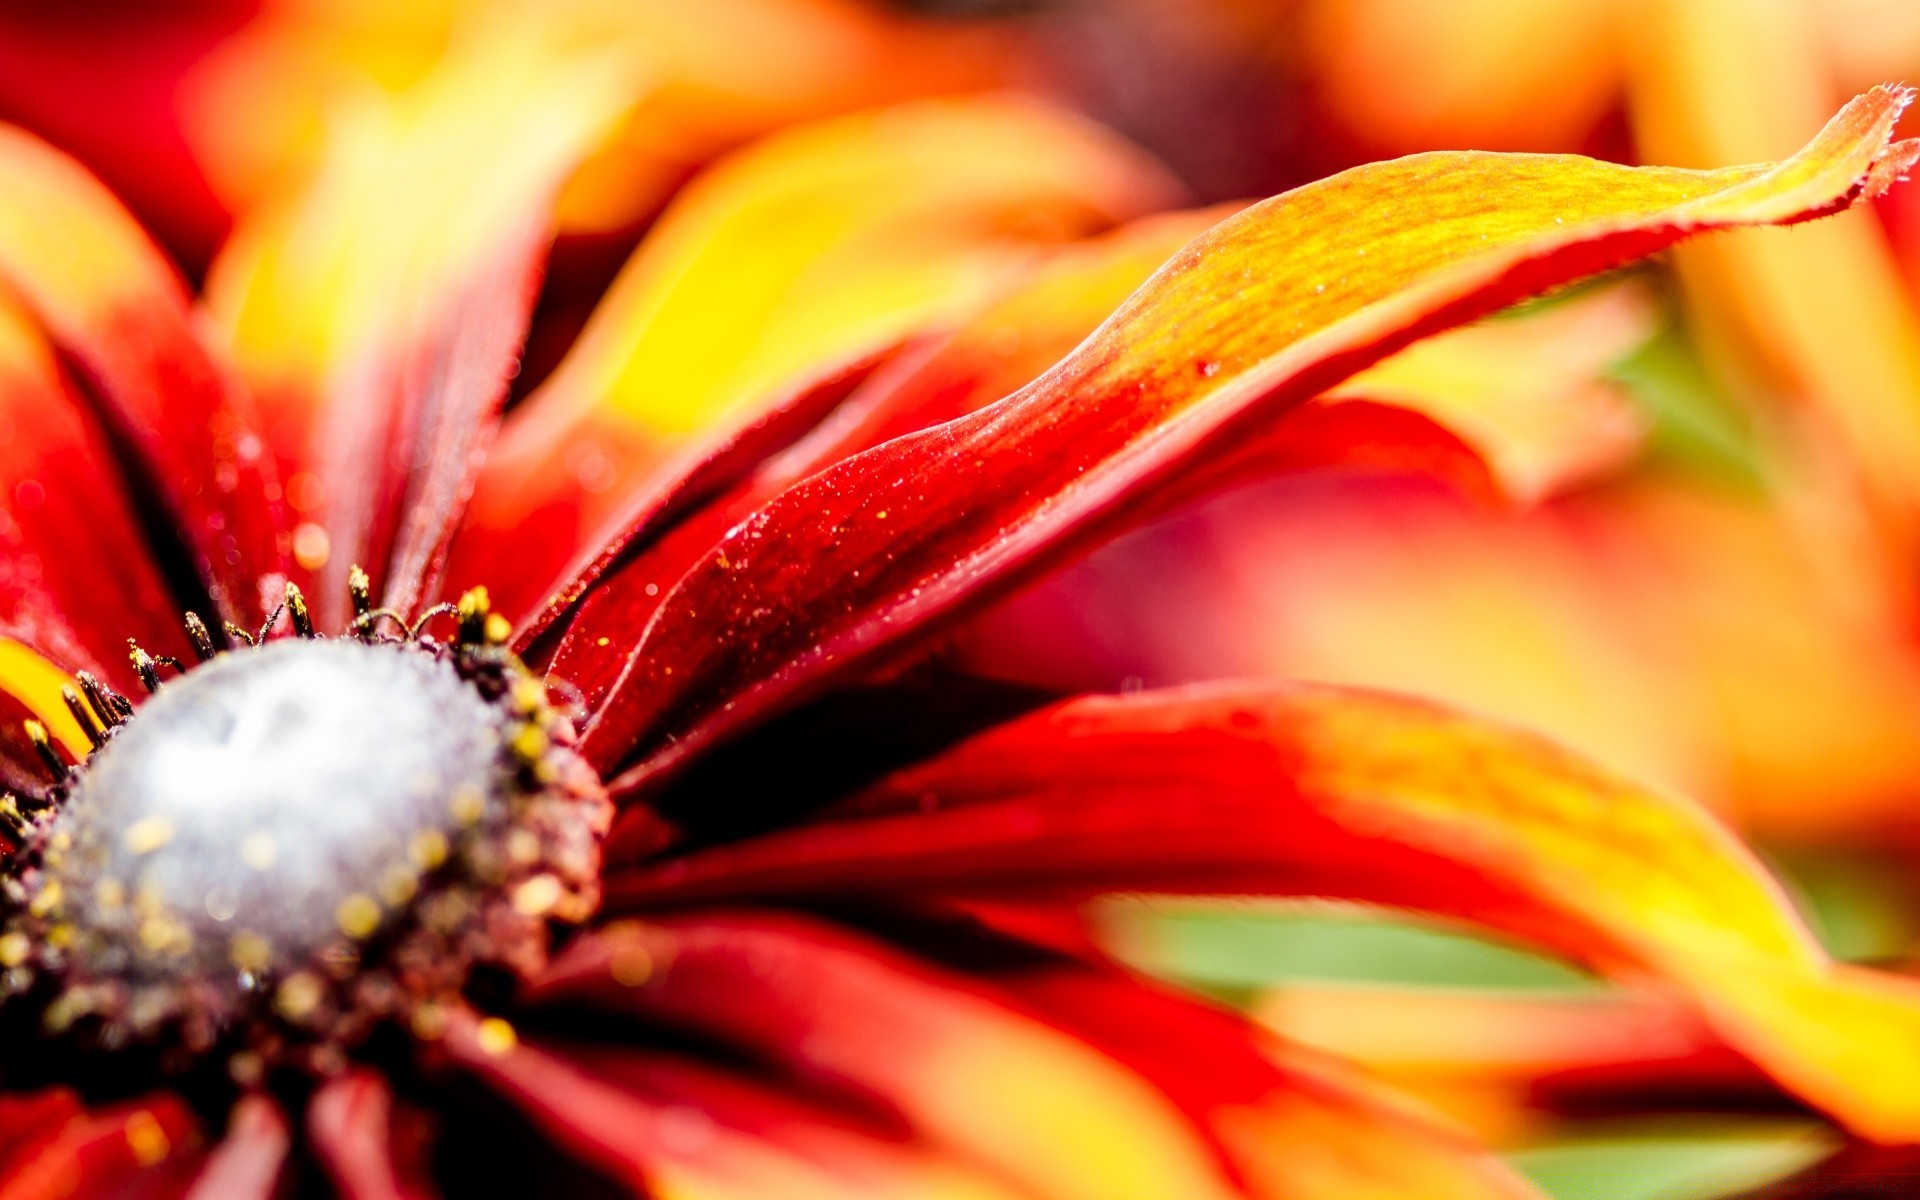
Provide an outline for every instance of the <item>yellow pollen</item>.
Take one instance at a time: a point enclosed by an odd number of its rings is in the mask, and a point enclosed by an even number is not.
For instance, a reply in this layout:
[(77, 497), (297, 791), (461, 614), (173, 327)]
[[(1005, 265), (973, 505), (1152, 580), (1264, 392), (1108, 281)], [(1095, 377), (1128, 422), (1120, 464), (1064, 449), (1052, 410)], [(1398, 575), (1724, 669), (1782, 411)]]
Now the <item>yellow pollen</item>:
[(311, 1015), (318, 1007), (323, 996), (324, 986), (321, 980), (310, 972), (302, 971), (289, 976), (277, 989), (274, 1002), (275, 1009), (285, 1018), (292, 1021), (300, 1021)]
[(271, 867), (277, 858), (277, 846), (272, 835), (265, 832), (257, 832), (247, 836), (240, 842), (239, 851), (242, 860), (253, 869), (264, 871)]
[(517, 1044), (517, 1034), (511, 1024), (499, 1017), (489, 1017), (479, 1023), (476, 1033), (476, 1041), (483, 1052), (491, 1056), (501, 1056), (513, 1050)]
[(398, 909), (411, 900), (418, 890), (418, 879), (413, 870), (405, 866), (393, 866), (383, 873), (380, 884), (381, 897), (392, 907)]
[(514, 829), (506, 838), (506, 849), (508, 858), (514, 863), (522, 865), (533, 863), (540, 858), (541, 846), (539, 836), (527, 829)]
[(470, 784), (461, 787), (455, 791), (449, 802), (450, 811), (455, 820), (464, 826), (476, 823), (484, 814), (486, 803), (485, 796), (478, 787)]
[(618, 947), (611, 956), (609, 967), (612, 978), (620, 985), (631, 988), (642, 986), (651, 979), (655, 968), (653, 956), (644, 945), (631, 941)]
[(63, 890), (59, 880), (51, 880), (29, 901), (28, 910), (34, 917), (44, 917), (58, 908), (62, 902)]
[(563, 888), (559, 880), (551, 874), (540, 874), (526, 880), (515, 888), (512, 897), (512, 903), (515, 910), (525, 916), (534, 917), (541, 916), (552, 910), (562, 896)]
[(448, 1025), (448, 1015), (444, 1006), (431, 1002), (424, 1002), (417, 1007), (412, 1014), (410, 1024), (413, 1034), (424, 1041), (436, 1041), (445, 1035)]
[(153, 915), (142, 921), (138, 933), (142, 945), (150, 951), (157, 953), (181, 954), (191, 948), (191, 935), (185, 927), (164, 915)]
[(343, 933), (356, 940), (362, 940), (371, 935), (378, 927), (382, 914), (378, 903), (371, 897), (363, 893), (356, 892), (343, 899), (335, 911), (336, 922)]
[(511, 739), (510, 746), (515, 756), (524, 761), (531, 762), (541, 757), (548, 750), (549, 740), (545, 732), (538, 725), (527, 723), (521, 726)]
[(489, 643), (495, 645), (505, 644), (512, 635), (512, 623), (501, 614), (494, 613), (485, 618), (484, 635)]
[(95, 885), (94, 894), (96, 901), (103, 909), (116, 910), (124, 905), (126, 897), (125, 885), (119, 880), (114, 878), (104, 878)]
[(271, 963), (271, 948), (266, 938), (256, 932), (244, 931), (235, 935), (230, 944), (229, 955), (230, 960), (236, 968), (253, 973), (264, 971)]
[(413, 862), (423, 870), (432, 870), (443, 864), (449, 852), (448, 840), (441, 831), (428, 829), (416, 833), (409, 842), (409, 854)]
[(70, 924), (62, 923), (54, 926), (48, 931), (46, 939), (49, 945), (58, 949), (64, 949), (71, 945), (74, 937), (74, 927)]
[(31, 952), (32, 944), (30, 940), (24, 933), (11, 932), (0, 936), (0, 966), (8, 968), (15, 967), (26, 961)]
[(511, 694), (516, 708), (523, 713), (537, 712), (544, 703), (546, 698), (545, 687), (538, 680), (524, 679), (514, 684)]
[(134, 1113), (127, 1118), (125, 1133), (127, 1144), (136, 1162), (145, 1167), (151, 1167), (163, 1161), (171, 1151), (171, 1141), (155, 1117), (144, 1111)]
[(174, 823), (166, 817), (156, 815), (139, 820), (125, 830), (122, 843), (129, 852), (136, 855), (145, 855), (161, 848), (173, 838), (175, 831)]

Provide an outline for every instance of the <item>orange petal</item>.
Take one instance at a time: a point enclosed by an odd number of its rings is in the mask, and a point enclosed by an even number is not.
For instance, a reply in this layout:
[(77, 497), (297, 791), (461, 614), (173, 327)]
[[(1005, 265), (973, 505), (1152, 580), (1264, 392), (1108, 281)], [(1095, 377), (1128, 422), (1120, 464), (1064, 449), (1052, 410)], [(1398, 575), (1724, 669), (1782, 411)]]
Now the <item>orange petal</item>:
[[(1652, 252), (1692, 233), (1734, 224), (1799, 221), (1847, 206), (1920, 152), (1920, 145), (1886, 142), (1909, 93), (1884, 88), (1852, 102), (1803, 153), (1782, 163), (1703, 173), (1610, 165), (1577, 158), (1436, 154), (1360, 168), (1264, 202), (1221, 224), (1182, 251), (1074, 354), (1022, 392), (961, 419), (881, 445), (792, 487), (739, 525), (675, 585), (644, 636), (582, 689), (609, 698), (587, 724), (582, 744), (598, 763), (641, 760), (623, 786), (646, 787), (708, 744), (824, 686), (831, 677), (873, 666), (1140, 507), (1152, 490), (1270, 423), (1273, 417), (1410, 342), (1570, 279)], [(582, 614), (568, 636), (593, 642), (600, 636)], [(616, 618), (618, 576), (600, 586)]]
[(527, 611), (563, 568), (646, 519), (706, 458), (824, 380), (925, 328), (968, 311), (1034, 262), (1040, 249), (1168, 204), (1178, 194), (1159, 168), (1106, 132), (1063, 113), (1011, 99), (934, 102), (843, 118), (779, 134), (722, 162), (688, 187), (650, 233), (554, 375), (511, 416), (480, 479), (451, 582), (502, 587), (507, 609)]
[(800, 1099), (723, 1071), (658, 1053), (595, 1046), (570, 1048), (488, 1041), (472, 1014), (456, 1015), (444, 1046), (455, 1058), (522, 1108), (562, 1148), (643, 1193), (695, 1200), (757, 1200), (762, 1197), (832, 1200), (885, 1196), (909, 1200), (1016, 1200), (1016, 1192), (931, 1151)]
[(1646, 430), (1644, 419), (1604, 373), (1657, 332), (1659, 313), (1646, 286), (1630, 282), (1609, 285), (1533, 313), (1487, 321), (1416, 345), (1338, 386), (1327, 399), (1361, 398), (1411, 408), (1436, 420), (1474, 445), (1495, 470), (1507, 495), (1527, 504), (1626, 465), (1639, 449)]
[(1505, 150), (1564, 150), (1581, 148), (1613, 104), (1623, 70), (1617, 32), (1623, 7), (1606, 0), (1565, 0), (1545, 5), (1526, 0), (1455, 0), (1438, 6), (1417, 0), (1313, 0), (1301, 6), (1303, 61), (1317, 97), (1347, 134), (1373, 155), (1465, 147)]
[(515, 369), (551, 231), (552, 200), (565, 177), (608, 132), (634, 96), (633, 66), (621, 52), (560, 46), (532, 10), (516, 11), (475, 28), (420, 85), (397, 96), (367, 95), (360, 106), (340, 112), (319, 174), (293, 202), (260, 210), (243, 224), (212, 269), (207, 301), (264, 408), (269, 438), (286, 471), (290, 498), (305, 523), (293, 541), (300, 564), (318, 580), (310, 600), (323, 623), (336, 624), (346, 615), (345, 573), (356, 561), (371, 571), (388, 604), (407, 611), (429, 587)]
[(1772, 879), (1737, 841), (1694, 805), (1611, 777), (1542, 740), (1409, 701), (1361, 692), (1259, 685), (1222, 685), (1072, 702), (983, 735), (928, 764), (899, 773), (847, 809), (873, 817), (808, 826), (608, 877), (609, 906), (770, 894), (954, 888), (1040, 888), (1310, 893), (1399, 904), (1476, 922), (1539, 942), (1627, 979), (1651, 979), (1688, 997), (1718, 1033), (1791, 1089), (1871, 1138), (1920, 1141), (1920, 1095), (1909, 1084), (1920, 1060), (1920, 983), (1829, 962)]
[[(1691, 308), (1730, 378), (1808, 404), (1836, 429), (1873, 494), (1896, 520), (1907, 543), (1920, 536), (1920, 320), (1898, 273), (1883, 230), (1866, 211), (1784, 236), (1755, 231), (1681, 251), (1675, 257)], [(1810, 6), (1730, 0), (1660, 0), (1634, 25), (1636, 54), (1631, 106), (1637, 138), (1647, 152), (1664, 160), (1705, 167), (1743, 160), (1789, 146), (1817, 126), (1831, 98), (1825, 67), (1807, 48), (1819, 40)]]
[(821, 1087), (876, 1099), (904, 1116), (920, 1135), (962, 1159), (984, 1164), (1029, 1192), (1056, 1200), (1221, 1199), (1237, 1194), (1204, 1136), (1172, 1102), (1142, 1078), (1092, 1047), (951, 972), (934, 970), (876, 943), (791, 914), (704, 914), (657, 924), (617, 926), (576, 943), (534, 990), (535, 1002), (583, 1003), (699, 1031), (778, 1065)]

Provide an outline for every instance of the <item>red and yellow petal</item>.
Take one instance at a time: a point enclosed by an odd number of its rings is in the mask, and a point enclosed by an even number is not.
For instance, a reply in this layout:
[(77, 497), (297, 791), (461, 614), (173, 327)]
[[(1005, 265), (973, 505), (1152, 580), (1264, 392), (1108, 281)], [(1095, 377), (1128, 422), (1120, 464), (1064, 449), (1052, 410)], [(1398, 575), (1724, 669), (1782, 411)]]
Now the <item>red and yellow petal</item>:
[(185, 286), (173, 268), (112, 195), (76, 162), (20, 130), (0, 128), (0, 277), (45, 331), (48, 341), (74, 368), (115, 444), (115, 458), (162, 521), (171, 523), (158, 552), (184, 555), (209, 594), (215, 611), (203, 615), (255, 626), (279, 598), (288, 560), (280, 488), (249, 402), (200, 341)]
[(1773, 880), (1733, 837), (1692, 804), (1615, 779), (1539, 739), (1380, 694), (1264, 685), (1223, 685), (1120, 698), (1079, 700), (1007, 726), (886, 781), (847, 808), (865, 816), (790, 831), (609, 877), (610, 907), (754, 896), (934, 889), (1157, 890), (1331, 895), (1401, 905), (1506, 931), (1628, 979), (1673, 989), (1703, 1013), (1715, 1031), (1791, 1089), (1871, 1138), (1920, 1141), (1920, 1102), (1907, 1082), (1920, 1059), (1920, 984), (1828, 961)]
[[(638, 644), (615, 648), (618, 681), (584, 731), (587, 751), (603, 764), (641, 756), (629, 786), (681, 762), (713, 741), (857, 668), (903, 652), (909, 640), (1129, 514), (1154, 489), (1357, 370), (1422, 336), (1710, 228), (1807, 219), (1884, 188), (1916, 153), (1915, 145), (1886, 143), (1908, 94), (1882, 89), (1851, 103), (1803, 153), (1782, 163), (1709, 172), (1620, 167), (1576, 158), (1435, 154), (1357, 169), (1266, 202), (1228, 220), (1181, 252), (1080, 349), (1023, 392), (962, 419), (884, 444), (791, 488), (737, 527), (674, 587)], [(569, 635), (597, 644), (598, 634), (579, 620)]]
[(1462, 1133), (1442, 1125), (1389, 1089), (1319, 1055), (1254, 1034), (1239, 1016), (1108, 971), (1069, 964), (1013, 971), (995, 980), (1049, 1020), (1081, 1037), (1150, 1079), (1211, 1133), (1251, 1195), (1272, 1200), (1380, 1200), (1409, 1196), (1479, 1200), (1533, 1196), (1533, 1190)]
[(920, 1135), (963, 1160), (981, 1163), (1033, 1194), (1060, 1200), (1124, 1200), (1128, 1197), (1228, 1197), (1238, 1194), (1206, 1136), (1149, 1082), (1070, 1035), (1013, 1008), (965, 979), (925, 967), (879, 945), (798, 917), (775, 914), (716, 914), (605, 930), (574, 945), (529, 996), (533, 1003), (582, 1003), (705, 1033), (818, 1087), (875, 1102), (902, 1115)]
[(1109, 133), (1065, 113), (1013, 99), (938, 101), (840, 118), (776, 135), (729, 158), (689, 185), (647, 237), (554, 375), (509, 419), (480, 479), (450, 581), (499, 587), (505, 611), (530, 613), (553, 586), (592, 563), (609, 542), (641, 534), (692, 478), (714, 487), (709, 461), (738, 441), (795, 436), (820, 413), (816, 402), (797, 425), (787, 410), (816, 395), (817, 387), (930, 326), (960, 317), (1032, 265), (1045, 248), (1171, 203), (1179, 194), (1163, 171)]
[(522, 1042), (504, 1032), (498, 1018), (485, 1023), (466, 1013), (455, 1018), (444, 1045), (454, 1058), (520, 1106), (562, 1149), (643, 1193), (685, 1200), (750, 1200), (775, 1196), (797, 1200), (851, 1200), (884, 1195), (909, 1200), (1015, 1200), (1026, 1194), (891, 1131), (865, 1127), (847, 1114), (819, 1106), (788, 1090), (657, 1052)]

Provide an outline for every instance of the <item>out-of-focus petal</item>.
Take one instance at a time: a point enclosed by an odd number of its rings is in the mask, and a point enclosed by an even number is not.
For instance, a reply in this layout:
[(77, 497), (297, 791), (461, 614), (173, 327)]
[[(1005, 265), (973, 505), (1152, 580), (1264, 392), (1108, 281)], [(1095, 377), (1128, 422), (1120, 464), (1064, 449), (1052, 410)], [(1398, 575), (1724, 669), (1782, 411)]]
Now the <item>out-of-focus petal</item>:
[(707, 915), (605, 930), (576, 943), (534, 988), (533, 1002), (583, 1003), (699, 1031), (821, 1086), (865, 1097), (901, 1114), (919, 1134), (964, 1160), (983, 1163), (1032, 1193), (1060, 1200), (1232, 1196), (1238, 1194), (1200, 1131), (1147, 1081), (1080, 1041), (1013, 1007), (965, 978), (916, 964), (895, 951), (802, 918), (775, 914)]
[[(1883, 229), (1864, 211), (1784, 236), (1755, 231), (1684, 249), (1675, 256), (1693, 317), (1700, 322), (1708, 346), (1722, 351), (1719, 366), (1758, 394), (1780, 394), (1809, 406), (1834, 426), (1868, 486), (1896, 523), (1895, 532), (1910, 545), (1920, 527), (1920, 324), (1892, 258)], [(1808, 16), (1814, 6), (1781, 0), (1659, 0), (1635, 22), (1632, 114), (1639, 144), (1658, 159), (1705, 167), (1763, 156), (1790, 146), (1818, 124), (1836, 89), (1809, 48), (1819, 37)]]
[(287, 560), (281, 495), (268, 449), (257, 431), (251, 406), (198, 339), (184, 285), (171, 265), (112, 196), (78, 164), (19, 129), (0, 128), (0, 276), (45, 328), (55, 348), (75, 366), (144, 505), (152, 505), (149, 528), (160, 554), (183, 553), (215, 605), (208, 616), (255, 626), (281, 595)]
[(306, 1110), (306, 1128), (311, 1149), (343, 1200), (427, 1200), (435, 1194), (430, 1184), (408, 1169), (414, 1165), (395, 1153), (391, 1137), (395, 1102), (387, 1081), (370, 1070), (353, 1070), (327, 1081), (312, 1096)]
[(1398, 904), (1486, 925), (1545, 945), (1628, 979), (1648, 978), (1686, 995), (1719, 1033), (1789, 1087), (1864, 1134), (1888, 1141), (1920, 1139), (1920, 1100), (1907, 1083), (1920, 1049), (1920, 984), (1830, 962), (1775, 883), (1737, 841), (1694, 805), (1614, 779), (1540, 739), (1381, 694), (1270, 685), (1222, 685), (1072, 702), (981, 736), (927, 765), (901, 772), (849, 806), (868, 820), (807, 827), (609, 877), (609, 906), (773, 894), (973, 887), (1312, 893)]
[(847, 1116), (810, 1105), (799, 1098), (691, 1061), (628, 1049), (580, 1048), (499, 1042), (501, 1035), (464, 1013), (455, 1019), (444, 1044), (453, 1056), (520, 1106), (559, 1146), (640, 1192), (699, 1200), (756, 1200), (761, 1197), (832, 1200), (885, 1195), (906, 1200), (1014, 1200), (1019, 1193), (890, 1132), (865, 1129)]
[(125, 690), (137, 683), (125, 657), (124, 640), (132, 636), (153, 654), (184, 653), (176, 603), (153, 561), (134, 506), (102, 430), (62, 370), (38, 325), (8, 296), (0, 295), (0, 478), (8, 482), (0, 502), (0, 630), (73, 668), (90, 670)]
[(1307, 679), (1417, 694), (1531, 727), (1616, 770), (1685, 793), (1767, 841), (1911, 843), (1916, 831), (1913, 780), (1920, 777), (1920, 663), (1878, 543), (1860, 534), (1846, 508), (1803, 480), (1775, 479), (1767, 491), (1667, 471), (1588, 490), (1525, 513), (1501, 512), (1411, 480), (1345, 478), (1268, 485), (1224, 498), (1101, 551), (966, 628), (957, 653), (971, 671), (1043, 686), (1114, 690), (1129, 676), (1157, 685), (1220, 677)]
[[(578, 43), (625, 43), (638, 49), (634, 72), (642, 102), (564, 188), (557, 213), (562, 231), (592, 233), (628, 227), (650, 214), (695, 167), (757, 135), (799, 121), (916, 95), (963, 92), (1004, 80), (1020, 63), (1006, 32), (963, 21), (918, 19), (865, 0), (713, 0), (694, 6), (670, 0), (552, 0), (539, 6), (545, 27)], [(479, 0), (394, 5), (354, 0), (345, 3), (264, 5), (247, 26), (224, 40), (176, 84), (173, 100), (195, 157), (229, 211), (246, 213), (310, 169), (323, 153), (327, 106), (344, 93), (374, 89), (401, 92), (429, 74), (463, 29), (514, 3)]]
[(1212, 1132), (1254, 1195), (1271, 1200), (1377, 1200), (1413, 1196), (1467, 1200), (1533, 1196), (1533, 1190), (1460, 1132), (1446, 1128), (1388, 1089), (1320, 1056), (1255, 1035), (1238, 1016), (1108, 971), (1065, 965), (1010, 972), (995, 979), (1035, 1010), (1140, 1072)]
[(227, 209), (215, 197), (182, 128), (179, 104), (183, 79), (243, 21), (259, 0), (210, 0), (190, 6), (111, 5), (9, 6), (0, 10), (0, 116), (36, 131), (90, 165), (164, 243), (195, 265), (204, 264), (227, 229)]
[(578, 51), (554, 44), (530, 10), (477, 28), (426, 81), (402, 96), (374, 99), (339, 115), (323, 169), (295, 203), (264, 210), (241, 227), (213, 269), (208, 300), (264, 410), (268, 435), (303, 523), (293, 538), (297, 561), (318, 583), (311, 601), (323, 623), (337, 624), (346, 614), (345, 576), (355, 562), (370, 569), (388, 604), (408, 612), (432, 581), (504, 399), (531, 311), (549, 237), (553, 197), (565, 177), (602, 138), (632, 99), (631, 64), (617, 51)]
[(1310, 89), (1337, 126), (1368, 155), (1385, 156), (1438, 148), (1513, 150), (1581, 149), (1613, 104), (1623, 75), (1618, 27), (1623, 7), (1605, 0), (1562, 0), (1548, 5), (1531, 0), (1455, 0), (1441, 5), (1412, 0), (1311, 0), (1301, 6), (1299, 36)]
[(291, 1141), (286, 1119), (273, 1099), (258, 1094), (245, 1097), (233, 1107), (225, 1137), (210, 1151), (184, 1200), (270, 1200), (276, 1193)]
[(1472, 443), (1494, 468), (1507, 494), (1527, 504), (1625, 465), (1641, 446), (1646, 421), (1605, 373), (1656, 333), (1659, 311), (1645, 286), (1631, 281), (1608, 286), (1523, 317), (1493, 320), (1418, 344), (1335, 388), (1329, 399), (1361, 398), (1410, 408), (1430, 416)]
[[(909, 639), (1127, 516), (1159, 484), (1402, 345), (1554, 285), (1658, 249), (1694, 232), (1734, 224), (1793, 221), (1833, 210), (1885, 185), (1917, 147), (1886, 142), (1908, 94), (1884, 89), (1855, 101), (1800, 155), (1783, 163), (1708, 173), (1614, 166), (1577, 158), (1436, 154), (1365, 167), (1275, 198), (1226, 221), (1182, 251), (1081, 348), (1025, 391), (962, 419), (887, 443), (795, 486), (744, 522), (677, 584), (638, 644), (625, 647), (617, 684), (585, 728), (584, 747), (602, 765), (642, 758), (628, 784), (677, 764), (720, 737), (856, 668), (902, 652)], [(583, 613), (568, 636), (598, 643)]]
[(528, 612), (576, 559), (592, 560), (608, 541), (637, 535), (682, 484), (728, 443), (750, 436), (826, 380), (930, 325), (963, 314), (1032, 263), (1040, 249), (1171, 203), (1179, 194), (1162, 170), (1110, 134), (1064, 113), (1008, 98), (934, 102), (856, 115), (779, 134), (721, 163), (680, 195), (615, 282), (567, 358), (509, 420), (481, 475), (451, 583), (500, 588), (503, 611)]
[(60, 1124), (35, 1122), (36, 1133), (0, 1153), (0, 1198), (7, 1200), (63, 1200), (67, 1197), (115, 1196), (136, 1200), (170, 1200), (185, 1191), (204, 1158), (198, 1127), (188, 1107), (175, 1096), (163, 1095), (92, 1111), (76, 1111)]

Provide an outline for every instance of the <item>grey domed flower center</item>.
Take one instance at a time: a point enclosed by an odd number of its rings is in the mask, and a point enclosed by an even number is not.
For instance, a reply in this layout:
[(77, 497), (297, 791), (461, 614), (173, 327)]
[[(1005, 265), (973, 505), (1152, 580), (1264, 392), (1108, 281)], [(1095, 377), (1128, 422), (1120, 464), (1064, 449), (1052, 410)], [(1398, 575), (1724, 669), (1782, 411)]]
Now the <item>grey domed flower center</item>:
[(460, 636), (444, 644), (418, 633), (321, 638), (296, 622), (302, 635), (205, 655), (209, 661), (161, 684), (137, 649), (134, 656), (154, 693), (138, 710), (85, 676), (88, 703), (69, 695), (77, 717), (95, 716), (96, 750), (78, 770), (46, 751), (58, 781), (23, 817), (9, 800), (3, 811), (21, 848), (0, 867), (0, 1001), (38, 1009), (44, 1029), (112, 1047), (141, 1042), (177, 1045), (195, 1054), (223, 1046), (236, 1077), (255, 1077), (265, 1063), (295, 1061), (328, 1072), (379, 1022), (395, 1018), (430, 1033), (480, 962), (526, 977), (545, 963), (551, 921), (582, 921), (598, 902), (599, 843), (612, 811), (595, 773), (571, 749), (575, 731), (487, 621), (485, 593), (476, 588), (459, 605)]
[(342, 935), (363, 940), (413, 897), (424, 873), (440, 865), (453, 838), (506, 789), (501, 751), (505, 714), (487, 702), (443, 659), (350, 640), (292, 639), (222, 656), (165, 687), (92, 759), (48, 831), (63, 850), (46, 865), (47, 880), (61, 888), (63, 914), (77, 932), (71, 951), (77, 966), (134, 980), (180, 979), (297, 966)]

